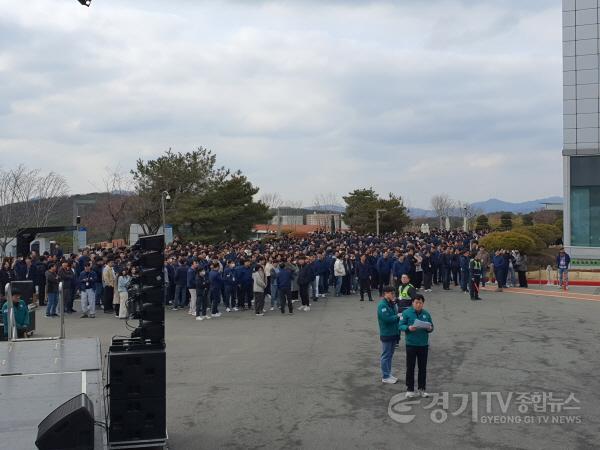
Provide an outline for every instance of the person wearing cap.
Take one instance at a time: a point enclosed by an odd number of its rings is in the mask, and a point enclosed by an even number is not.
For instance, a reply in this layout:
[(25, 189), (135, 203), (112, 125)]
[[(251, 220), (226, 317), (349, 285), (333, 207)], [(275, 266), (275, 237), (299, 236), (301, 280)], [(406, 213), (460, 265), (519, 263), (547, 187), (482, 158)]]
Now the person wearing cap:
[(383, 289), (384, 295), (378, 305), (377, 312), (378, 322), (380, 333), (380, 340), (382, 344), (381, 363), (382, 379), (382, 383), (391, 384), (395, 384), (398, 379), (391, 374), (392, 364), (392, 360), (396, 346), (400, 338), (399, 328), (398, 327), (400, 314), (397, 313), (395, 305), (395, 288), (392, 286), (387, 286)]
[[(429, 397), (426, 391), (426, 374), (429, 344), (429, 335), (433, 330), (433, 322), (430, 313), (423, 308), (425, 299), (421, 294), (416, 294), (413, 300), (411, 307), (402, 312), (399, 324), (399, 330), (405, 332), (406, 348), (406, 385), (407, 389), (406, 396), (407, 398), (419, 396), (425, 397)], [(415, 393), (414, 386), (414, 372), (416, 363), (418, 363), (418, 393)], [(426, 322), (430, 325), (426, 328), (418, 327), (414, 325), (417, 319), (422, 322)]]
[(559, 289), (564, 286), (565, 290), (568, 289), (568, 275), (569, 267), (571, 259), (570, 260), (570, 255), (566, 253), (564, 248), (561, 248), (559, 253), (556, 259), (556, 264), (558, 269), (559, 285)]

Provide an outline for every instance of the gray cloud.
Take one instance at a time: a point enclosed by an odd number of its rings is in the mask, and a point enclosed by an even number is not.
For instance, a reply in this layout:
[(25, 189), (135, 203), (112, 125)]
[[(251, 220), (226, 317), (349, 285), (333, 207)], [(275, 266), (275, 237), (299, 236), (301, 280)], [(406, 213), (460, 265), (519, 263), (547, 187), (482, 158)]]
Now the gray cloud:
[[(414, 206), (427, 206), (431, 195), (442, 192), (471, 202), (493, 196), (509, 200), (561, 193), (561, 83), (560, 6), (541, 1), (431, 1), (427, 2), (345, 1), (311, 2), (290, 1), (148, 2), (97, 0), (89, 10), (73, 2), (0, 2), (0, 152), (3, 166), (24, 162), (64, 172), (74, 191), (91, 191), (104, 166), (131, 167), (138, 157), (153, 158), (169, 147), (183, 151), (202, 145), (217, 151), (220, 163), (243, 171), (265, 191), (280, 191), (284, 197), (310, 203), (315, 194), (334, 191), (341, 195), (354, 188), (372, 185), (383, 193), (392, 191), (408, 197)], [(470, 178), (479, 180), (474, 190)]]

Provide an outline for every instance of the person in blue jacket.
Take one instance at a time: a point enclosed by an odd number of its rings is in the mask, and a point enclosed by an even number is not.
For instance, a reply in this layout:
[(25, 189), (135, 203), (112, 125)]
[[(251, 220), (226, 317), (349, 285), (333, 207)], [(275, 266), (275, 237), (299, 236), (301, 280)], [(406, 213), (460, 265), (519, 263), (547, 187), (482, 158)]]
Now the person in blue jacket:
[(211, 318), (207, 316), (208, 300), (209, 291), (210, 283), (208, 274), (204, 266), (200, 266), (198, 271), (196, 275), (196, 295), (197, 299), (196, 310), (196, 320), (200, 321)]
[(253, 285), (252, 270), (251, 265), (251, 261), (248, 259), (243, 262), (243, 266), (239, 267), (237, 274), (238, 276), (237, 280), (239, 284), (240, 288), (240, 293), (241, 295), (238, 301), (239, 307), (243, 310), (247, 309), (252, 311)]
[(80, 295), (81, 310), (82, 312), (81, 318), (95, 318), (96, 309), (95, 298), (95, 287), (97, 280), (96, 272), (92, 270), (92, 265), (90, 261), (84, 266), (84, 270), (80, 274), (78, 280)]
[(326, 293), (328, 293), (330, 284), (331, 285), (335, 285), (334, 267), (336, 258), (330, 254), (328, 254), (325, 259), (326, 259), (327, 267), (327, 283), (325, 287), (326, 291)]
[(507, 265), (506, 260), (501, 250), (497, 250), (493, 256), (492, 261), (494, 268), (494, 273), (496, 278), (497, 284), (497, 288), (496, 290), (501, 292), (505, 286), (506, 280), (507, 269)]
[(466, 248), (461, 255), (459, 259), (460, 273), (460, 284), (462, 292), (468, 292), (468, 286), (470, 278), (470, 271), (469, 267), (470, 259), (470, 251)]
[(364, 253), (360, 258), (360, 260), (356, 266), (356, 273), (358, 280), (359, 284), (360, 296), (360, 301), (364, 301), (364, 295), (366, 291), (369, 301), (371, 302), (373, 301), (371, 293), (371, 268), (367, 262), (367, 258)]
[[(406, 350), (406, 384), (407, 390), (406, 397), (414, 397), (419, 395), (423, 397), (428, 397), (426, 390), (427, 365), (429, 344), (429, 334), (434, 330), (432, 317), (428, 311), (424, 309), (425, 298), (420, 294), (416, 294), (413, 300), (412, 306), (402, 312), (399, 324), (399, 330), (405, 332)], [(416, 363), (418, 363), (418, 393), (415, 393), (414, 386), (414, 372)], [(414, 325), (416, 320), (430, 324), (426, 329)]]
[(195, 260), (193, 260), (187, 272), (187, 287), (190, 297), (189, 309), (188, 313), (191, 315), (196, 316), (197, 291), (196, 290), (196, 275), (198, 268), (198, 262)]
[(325, 298), (328, 292), (329, 276), (329, 271), (326, 259), (324, 254), (319, 254), (318, 258), (315, 262), (315, 274), (319, 277), (318, 282), (318, 295)]
[(453, 258), (452, 249), (449, 247), (445, 249), (445, 250), (441, 256), (441, 261), (440, 265), (441, 269), (443, 289), (446, 290), (450, 290), (450, 286), (452, 266), (452, 262)]
[(176, 311), (179, 309), (183, 309), (185, 306), (187, 295), (187, 277), (188, 267), (185, 258), (181, 258), (177, 267), (176, 267), (174, 280), (175, 282), (175, 296), (173, 310)]
[(288, 306), (288, 313), (293, 315), (293, 307), (291, 295), (291, 285), (293, 274), (291, 270), (287, 268), (285, 262), (281, 262), (279, 266), (279, 271), (277, 275), (277, 280), (280, 303), (281, 313), (284, 314), (286, 302)]
[(459, 262), (460, 251), (457, 249), (455, 249), (452, 255), (451, 262), (451, 266), (452, 278), (454, 282), (454, 285), (458, 287), (460, 283), (459, 282), (460, 260)]
[(559, 253), (556, 258), (556, 265), (558, 270), (559, 282), (559, 288), (564, 286), (565, 290), (568, 289), (568, 278), (569, 268), (571, 260), (570, 255), (566, 253), (564, 248), (561, 248)]
[(376, 265), (377, 272), (378, 278), (378, 287), (380, 296), (383, 296), (384, 286), (387, 286), (389, 284), (393, 262), (392, 258), (389, 256), (389, 251), (384, 251), (383, 255), (378, 258)]
[(393, 263), (392, 268), (394, 287), (397, 289), (401, 283), (401, 278), (403, 274), (408, 274), (410, 271), (410, 264), (406, 259), (404, 254), (400, 253), (399, 252), (398, 259)]
[(235, 261), (231, 260), (227, 262), (227, 267), (223, 270), (224, 292), (224, 303), (226, 307), (226, 311), (229, 312), (233, 309), (237, 311), (236, 302), (236, 284), (235, 265)]
[(222, 278), (220, 270), (219, 272), (220, 266), (219, 262), (215, 262), (211, 265), (211, 269), (209, 273), (209, 281), (210, 285), (209, 290), (209, 296), (211, 304), (211, 317), (216, 318), (221, 316), (221, 314), (218, 310), (218, 305), (219, 305), (223, 281)]

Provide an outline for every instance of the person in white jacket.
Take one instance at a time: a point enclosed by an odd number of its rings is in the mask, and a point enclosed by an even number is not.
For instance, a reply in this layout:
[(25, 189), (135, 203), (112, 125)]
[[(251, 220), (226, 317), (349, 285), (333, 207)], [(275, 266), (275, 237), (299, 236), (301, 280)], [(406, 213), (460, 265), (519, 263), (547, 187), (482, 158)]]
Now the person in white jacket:
[(344, 264), (344, 255), (339, 253), (336, 257), (336, 260), (334, 264), (334, 276), (336, 281), (335, 288), (335, 296), (338, 297), (341, 295), (341, 290), (343, 278), (346, 274), (346, 270)]
[(265, 291), (267, 284), (267, 278), (265, 272), (262, 265), (258, 264), (255, 270), (252, 275), (253, 281), (253, 289), (255, 304), (255, 314), (258, 316), (264, 316)]

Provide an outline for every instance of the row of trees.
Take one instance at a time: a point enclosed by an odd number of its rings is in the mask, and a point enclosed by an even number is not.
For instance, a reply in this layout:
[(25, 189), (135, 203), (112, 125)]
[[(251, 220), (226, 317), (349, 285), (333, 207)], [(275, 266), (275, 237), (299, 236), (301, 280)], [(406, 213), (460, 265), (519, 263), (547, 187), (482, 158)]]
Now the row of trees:
[(401, 197), (389, 192), (387, 197), (381, 197), (371, 188), (367, 189), (356, 189), (343, 198), (347, 206), (344, 216), (344, 220), (351, 229), (360, 233), (372, 233), (376, 231), (377, 214), (377, 210), (380, 210), (379, 228), (381, 233), (401, 231), (411, 222)]
[(252, 200), (258, 189), (239, 171), (233, 172), (223, 167), (217, 167), (215, 154), (202, 147), (186, 153), (176, 153), (170, 150), (157, 159), (148, 161), (138, 159), (135, 169), (131, 171), (136, 199), (134, 207), (135, 216), (146, 233), (156, 233), (162, 224), (161, 198), (165, 192), (171, 197), (166, 209), (166, 222), (172, 224), (178, 233), (188, 239), (199, 241), (218, 241), (226, 239), (245, 239), (249, 236), (252, 226), (257, 223), (263, 223), (271, 219), (268, 206), (261, 202)]

